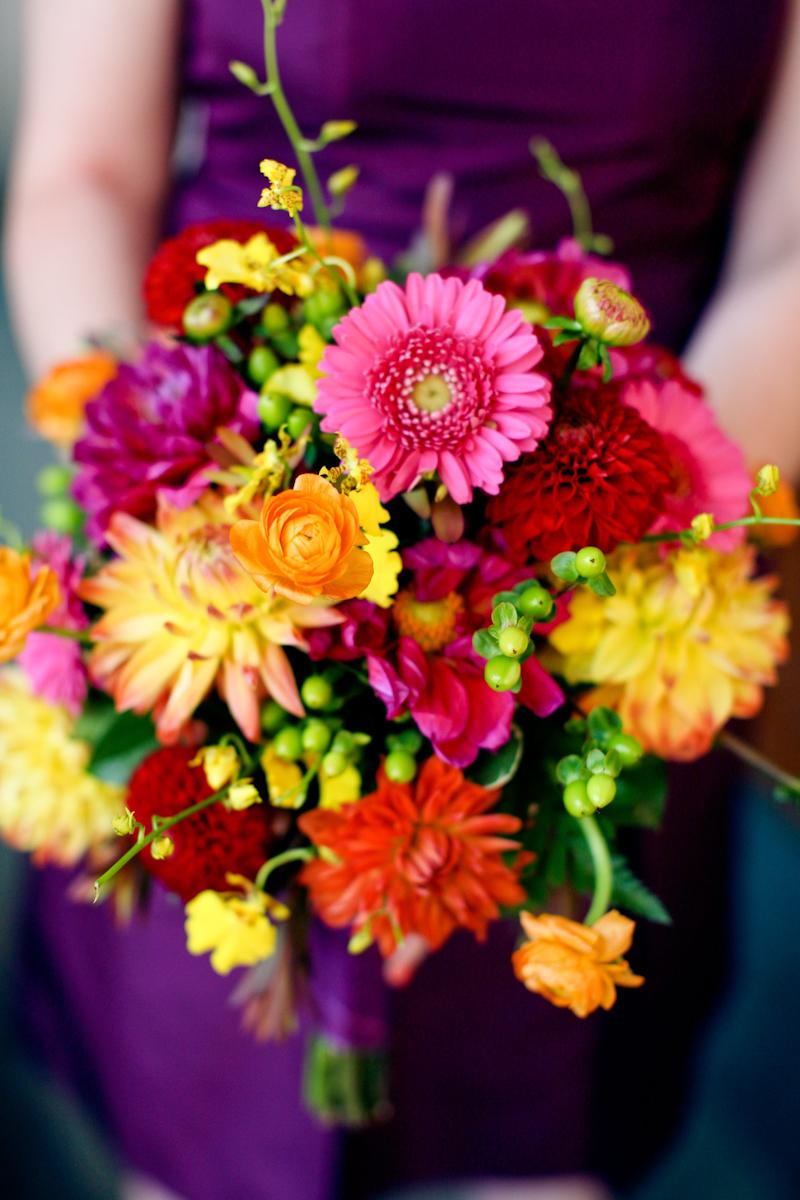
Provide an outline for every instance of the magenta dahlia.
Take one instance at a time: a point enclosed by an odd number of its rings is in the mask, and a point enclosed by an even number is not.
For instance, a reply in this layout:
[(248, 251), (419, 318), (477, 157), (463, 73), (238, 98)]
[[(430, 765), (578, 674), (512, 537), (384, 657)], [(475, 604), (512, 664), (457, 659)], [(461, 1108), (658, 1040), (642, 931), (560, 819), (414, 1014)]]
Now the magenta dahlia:
[(593, 544), (607, 551), (622, 541), (636, 541), (649, 530), (661, 512), (672, 475), (672, 461), (662, 435), (629, 406), (620, 402), (618, 388), (613, 384), (607, 387), (575, 387), (565, 398), (546, 440), (535, 452), (510, 469), (499, 495), (490, 501), (487, 517), (503, 532), (510, 553), (519, 559), (544, 561), (562, 551)]
[[(699, 392), (677, 380), (667, 382), (636, 380), (623, 387), (621, 397), (624, 403), (632, 407), (655, 429), (661, 433), (671, 459), (671, 479), (663, 500), (661, 512), (654, 522), (653, 531), (686, 529), (698, 513), (711, 513), (719, 523), (738, 518), (748, 512), (748, 497), (752, 485), (741, 449), (722, 432), (710, 407)], [(710, 543), (719, 550), (730, 550), (743, 539), (745, 530), (740, 528), (715, 534)]]
[(478, 268), (473, 274), (483, 282), (488, 291), (502, 295), (509, 301), (529, 305), (529, 314), (543, 320), (553, 314), (574, 316), (574, 296), (585, 278), (595, 277), (608, 280), (627, 291), (631, 289), (630, 277), (625, 268), (620, 265), (587, 253), (575, 239), (565, 238), (560, 241), (555, 250), (523, 252), (514, 249), (507, 251), (490, 265)]
[(215, 440), (219, 427), (226, 426), (250, 439), (259, 431), (255, 397), (216, 348), (179, 345), (166, 347), (151, 342), (138, 362), (120, 366), (118, 373), (86, 407), (86, 433), (75, 445), (74, 456), (80, 468), (72, 491), (89, 515), (87, 533), (100, 543), (113, 513), (121, 510), (146, 521), (154, 517), (158, 492), (167, 489), (173, 503), (192, 502), (194, 484), (200, 485), (202, 473), (211, 461), (208, 446)]
[(315, 408), (323, 415), (322, 430), (341, 433), (375, 468), (374, 481), (384, 501), (410, 488), (427, 472), (437, 472), (457, 504), (471, 500), (474, 487), (495, 495), (503, 478), (504, 464), (535, 448), (546, 431), (550, 416), (548, 379), (533, 369), (543, 354), (537, 339), (518, 311), (507, 311), (503, 297), (490, 295), (478, 281), (411, 274), (404, 289), (384, 281), (361, 307), (353, 309), (334, 330), (335, 345), (328, 348), (321, 364), (323, 372)]

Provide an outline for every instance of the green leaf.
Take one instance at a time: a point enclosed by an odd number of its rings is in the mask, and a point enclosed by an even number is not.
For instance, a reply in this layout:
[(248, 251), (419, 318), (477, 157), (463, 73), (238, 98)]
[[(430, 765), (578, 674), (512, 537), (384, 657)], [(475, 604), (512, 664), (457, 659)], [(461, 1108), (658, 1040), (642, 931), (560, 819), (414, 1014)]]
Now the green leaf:
[(491, 629), (480, 629), (473, 634), (472, 641), (472, 645), (475, 652), (481, 657), (485, 659), (489, 659), (496, 656), (498, 652), (497, 635)]
[(503, 788), (515, 775), (521, 762), (524, 746), (524, 739), (521, 731), (516, 725), (512, 725), (510, 739), (495, 752), (482, 751), (475, 762), (465, 773), (471, 780), (486, 788)]
[(578, 335), (568, 330), (562, 330), (553, 337), (553, 346), (556, 347), (576, 341)]
[(622, 855), (612, 854), (612, 863), (614, 878), (614, 884), (611, 900), (613, 904), (629, 912), (658, 924), (667, 925), (672, 923), (670, 915), (660, 899), (640, 880), (633, 873)]
[(602, 597), (609, 597), (616, 594), (616, 589), (607, 572), (603, 572), (602, 574), (587, 581), (592, 591), (596, 594)]
[(617, 779), (617, 791), (614, 801), (604, 812), (604, 816), (618, 826), (630, 826), (642, 828), (658, 828), (662, 822), (667, 793), (667, 771), (663, 761), (651, 755), (644, 758), (634, 767), (624, 770)]
[(558, 578), (566, 582), (576, 582), (580, 576), (576, 566), (576, 553), (573, 551), (566, 551), (558, 554), (551, 559), (550, 567), (554, 575)]
[(502, 602), (493, 608), (492, 615), (492, 623), (494, 627), (502, 630), (508, 627), (516, 626), (518, 618), (517, 611), (513, 603), (507, 602)]
[(576, 319), (564, 316), (555, 316), (549, 318), (542, 323), (544, 328), (549, 329), (560, 329), (581, 332), (582, 328), (581, 324)]
[(131, 712), (114, 713), (105, 730), (95, 743), (88, 769), (94, 774), (108, 781), (122, 783), (127, 782), (130, 774), (146, 755), (159, 747), (151, 718), (139, 716)]

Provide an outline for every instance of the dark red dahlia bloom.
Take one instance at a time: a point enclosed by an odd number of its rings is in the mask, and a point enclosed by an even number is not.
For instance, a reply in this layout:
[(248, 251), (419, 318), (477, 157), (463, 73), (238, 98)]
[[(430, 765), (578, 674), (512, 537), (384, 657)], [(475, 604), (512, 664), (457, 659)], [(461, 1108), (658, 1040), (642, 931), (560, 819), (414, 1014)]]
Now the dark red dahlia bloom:
[[(185, 902), (205, 889), (223, 891), (230, 887), (225, 878), (228, 871), (252, 878), (269, 855), (273, 836), (268, 808), (256, 805), (242, 811), (229, 811), (219, 802), (186, 819), (168, 831), (175, 847), (171, 857), (155, 860), (147, 847), (138, 858), (145, 869)], [(168, 817), (206, 798), (212, 792), (202, 767), (189, 767), (195, 751), (189, 747), (176, 746), (159, 749), (144, 759), (131, 778), (126, 803), (139, 821), (149, 828), (154, 815)]]
[(553, 314), (574, 316), (574, 297), (584, 279), (591, 277), (605, 278), (628, 291), (631, 286), (629, 274), (621, 265), (586, 253), (577, 241), (571, 238), (561, 240), (555, 250), (524, 252), (509, 250), (487, 268), (481, 268), (477, 273), (487, 290), (500, 294), (513, 303), (521, 302), (541, 306), (541, 320)]
[[(223, 219), (189, 225), (178, 235), (163, 242), (156, 251), (147, 268), (143, 286), (144, 297), (148, 318), (155, 323), (170, 327), (180, 328), (184, 310), (200, 289), (207, 270), (196, 262), (198, 250), (223, 238), (245, 241), (259, 233), (265, 232), (282, 255), (296, 243), (293, 235), (284, 229), (251, 219)], [(235, 303), (248, 293), (240, 285), (224, 285), (221, 290)]]
[(619, 398), (617, 386), (573, 389), (563, 402), (547, 436), (534, 453), (527, 455), (509, 469), (499, 495), (490, 500), (487, 518), (503, 531), (511, 554), (520, 559), (547, 560), (562, 551), (593, 544), (606, 552), (622, 541), (635, 541), (645, 534), (660, 513), (671, 476), (670, 456), (662, 436), (640, 417), (633, 421)]

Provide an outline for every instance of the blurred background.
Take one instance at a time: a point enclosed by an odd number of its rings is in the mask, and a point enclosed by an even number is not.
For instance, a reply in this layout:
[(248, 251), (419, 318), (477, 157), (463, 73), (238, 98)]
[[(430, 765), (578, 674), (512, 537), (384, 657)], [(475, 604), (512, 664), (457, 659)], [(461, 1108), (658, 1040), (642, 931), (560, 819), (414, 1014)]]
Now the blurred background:
[[(800, 1066), (800, 1028), (796, 1018), (800, 979), (800, 940), (796, 928), (800, 904), (800, 831), (793, 814), (773, 804), (764, 784), (741, 773), (734, 804), (734, 863), (729, 932), (732, 955), (729, 982), (693, 1061), (691, 1089), (676, 1139), (654, 1171), (624, 1194), (632, 1200), (792, 1200), (800, 1196), (800, 1140), (795, 1133), (800, 1112), (796, 1081)], [(87, 1199), (118, 1196), (124, 1171), (103, 1139), (102, 1122), (95, 1122), (18, 1044), (14, 1034), (15, 962), (20, 952), (17, 936), (26, 887), (33, 884), (23, 860), (0, 847), (0, 1029), (2, 1060), (0, 1083), (7, 1111), (0, 1126), (0, 1189), (4, 1195), (22, 1199), (57, 1194)], [(28, 534), (36, 524), (36, 475), (51, 453), (28, 432), (23, 419), (24, 376), (15, 353), (4, 296), (0, 289), (0, 512)], [(758, 728), (746, 732), (787, 769), (800, 772), (800, 739), (797, 735), (797, 652), (794, 667), (785, 676), (781, 694), (772, 696)], [(0, 196), (5, 182), (17, 100), (21, 0), (4, 0), (0, 8)], [(417, 1197), (495, 1196), (515, 1200), (537, 1197), (585, 1197), (596, 1193), (559, 1187), (540, 1192), (538, 1187), (516, 1184), (483, 1189), (415, 1192)], [(794, 594), (795, 615), (800, 611), (797, 548), (777, 555), (777, 564)], [(157, 1185), (125, 1177), (125, 1195), (142, 1199), (161, 1195)], [(659, 1043), (670, 1042), (671, 1030), (667, 1027), (651, 1031)], [(675, 988), (692, 988), (692, 979), (675, 978)], [(674, 795), (673, 802), (691, 803), (691, 796)], [(709, 928), (708, 939), (716, 939), (719, 931)]]

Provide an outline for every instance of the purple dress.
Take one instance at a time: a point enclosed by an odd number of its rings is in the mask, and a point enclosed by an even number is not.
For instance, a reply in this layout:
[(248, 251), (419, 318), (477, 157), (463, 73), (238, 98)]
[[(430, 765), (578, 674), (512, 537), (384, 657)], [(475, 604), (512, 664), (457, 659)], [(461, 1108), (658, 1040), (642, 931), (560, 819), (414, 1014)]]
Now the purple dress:
[[(261, 1047), (239, 1032), (237, 1012), (228, 1005), (231, 983), (185, 952), (181, 907), (159, 895), (148, 920), (116, 932), (108, 912), (67, 905), (63, 877), (53, 872), (32, 879), (26, 966), (27, 1018), (33, 1037), (99, 1113), (125, 1158), (190, 1200), (355, 1200), (398, 1182), (472, 1175), (527, 1175), (584, 1169), (591, 1161), (589, 1109), (611, 1111), (606, 1152), (616, 1131), (620, 1157), (631, 1153), (631, 1132), (618, 1107), (636, 1088), (645, 1054), (670, 1040), (657, 1032), (666, 1011), (679, 1030), (689, 1029), (696, 993), (681, 1007), (669, 974), (690, 950), (708, 857), (695, 853), (697, 871), (686, 870), (686, 846), (715, 846), (719, 810), (694, 775), (691, 796), (677, 794), (658, 854), (679, 864), (677, 871), (655, 868), (677, 921), (647, 965), (653, 992), (598, 1085), (592, 1067), (608, 1017), (582, 1022), (528, 994), (513, 978), (508, 961), (516, 930), (498, 927), (484, 948), (458, 936), (424, 965), (411, 988), (388, 999), (393, 1030), (395, 1119), (382, 1131), (348, 1138), (323, 1129), (304, 1113), (298, 1098), (302, 1040)], [(569, 231), (566, 205), (552, 186), (541, 180), (527, 150), (530, 137), (544, 135), (583, 176), (598, 229), (612, 236), (654, 318), (659, 340), (680, 349), (716, 282), (736, 180), (763, 106), (780, 36), (781, 0), (483, 0), (292, 0), (280, 36), (284, 82), (302, 126), (311, 135), (330, 117), (354, 118), (360, 130), (320, 159), (325, 174), (356, 160), (363, 172), (347, 204), (346, 221), (386, 256), (402, 250), (419, 224), (422, 195), (431, 175), (444, 169), (454, 174), (453, 228), (465, 237), (514, 206), (529, 208), (536, 244), (547, 246)], [(290, 152), (270, 107), (233, 83), (225, 64), (236, 57), (260, 66), (260, 7), (256, 0), (188, 0), (183, 41), (183, 91), (204, 134), (203, 160), (176, 185), (171, 212), (175, 226), (202, 218), (255, 215), (261, 156), (289, 160)], [(340, 943), (327, 945), (317, 986), (336, 1006), (352, 979)], [(647, 993), (621, 999), (623, 1025)], [(680, 1072), (666, 1073), (662, 1089), (668, 1094)], [(652, 1004), (667, 991), (669, 1003), (659, 1012)]]

